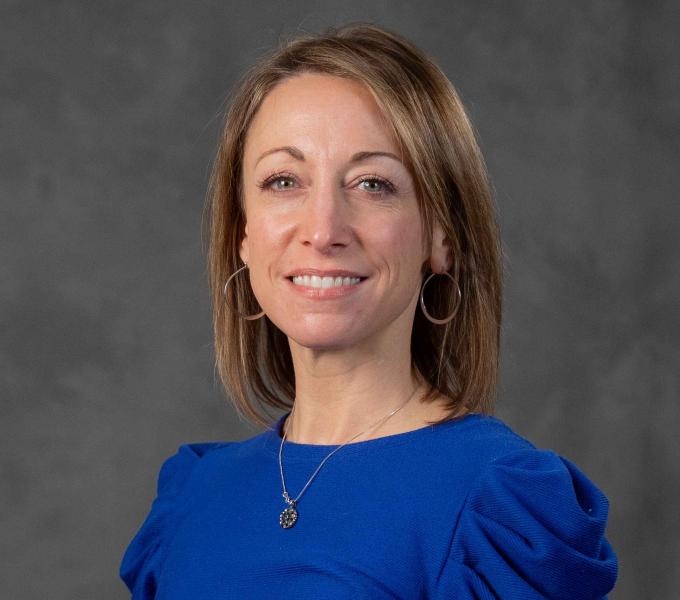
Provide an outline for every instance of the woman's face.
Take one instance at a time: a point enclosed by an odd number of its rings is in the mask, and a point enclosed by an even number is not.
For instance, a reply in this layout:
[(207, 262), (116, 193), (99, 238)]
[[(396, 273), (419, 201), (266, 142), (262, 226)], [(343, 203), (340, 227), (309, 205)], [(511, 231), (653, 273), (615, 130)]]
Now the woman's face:
[[(248, 131), (244, 148), (243, 177), (246, 225), (239, 256), (249, 265), (251, 288), (269, 319), (295, 343), (314, 349), (338, 349), (377, 340), (377, 336), (410, 334), (421, 281), (421, 267), (432, 251), (426, 251), (421, 234), (421, 223), (413, 181), (370, 93), (359, 82), (322, 74), (302, 74), (282, 81), (265, 97)], [(320, 276), (291, 280), (294, 274)]]

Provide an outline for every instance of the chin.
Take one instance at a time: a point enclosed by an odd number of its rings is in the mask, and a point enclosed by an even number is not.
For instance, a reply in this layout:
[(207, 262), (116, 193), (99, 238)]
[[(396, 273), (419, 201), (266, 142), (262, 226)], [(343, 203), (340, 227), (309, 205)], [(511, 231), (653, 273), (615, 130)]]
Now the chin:
[(325, 349), (340, 349), (346, 347), (350, 347), (360, 342), (363, 337), (358, 335), (355, 331), (340, 327), (306, 327), (299, 324), (287, 329), (282, 329), (289, 339), (298, 345), (306, 348), (322, 350)]

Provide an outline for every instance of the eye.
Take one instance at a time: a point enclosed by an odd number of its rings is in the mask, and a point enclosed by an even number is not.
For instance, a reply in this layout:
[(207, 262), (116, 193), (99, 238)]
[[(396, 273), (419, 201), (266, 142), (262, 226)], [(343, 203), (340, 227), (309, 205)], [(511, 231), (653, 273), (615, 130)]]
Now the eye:
[[(396, 190), (395, 186), (389, 181), (377, 175), (373, 174), (374, 175), (367, 176), (361, 179), (358, 184), (360, 185), (364, 183), (370, 183), (373, 187), (364, 187), (364, 190), (368, 191), (369, 193), (377, 195), (390, 194), (394, 193)], [(376, 183), (378, 187), (376, 190)]]
[(284, 173), (277, 173), (267, 177), (263, 180), (257, 183), (257, 186), (262, 190), (271, 189), (271, 191), (284, 191), (292, 186), (285, 186), (284, 188), (278, 187), (272, 188), (272, 184), (276, 182), (285, 181), (291, 182), (295, 180), (294, 176), (292, 174)]
[[(287, 173), (275, 173), (265, 178), (256, 184), (262, 190), (276, 192), (274, 193), (284, 192), (292, 188), (297, 180), (294, 175)], [(396, 187), (388, 180), (375, 174), (371, 174), (363, 177), (355, 185), (359, 186), (366, 183), (371, 185), (362, 188), (371, 195), (380, 196), (396, 193)], [(280, 183), (287, 183), (284, 185), (274, 185)]]

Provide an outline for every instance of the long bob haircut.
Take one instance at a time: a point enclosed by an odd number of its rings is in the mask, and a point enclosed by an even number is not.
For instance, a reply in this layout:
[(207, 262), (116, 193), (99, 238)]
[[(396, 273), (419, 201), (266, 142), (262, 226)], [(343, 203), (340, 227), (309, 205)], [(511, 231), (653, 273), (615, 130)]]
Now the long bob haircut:
[[(433, 276), (424, 290), (427, 313), (440, 319), (456, 310), (455, 317), (444, 325), (431, 323), (417, 307), (411, 337), (411, 371), (418, 381), (428, 384), (424, 403), (444, 394), (450, 412), (435, 425), (472, 413), (493, 414), (495, 405), (502, 305), (502, 255), (492, 193), (486, 168), (471, 123), (452, 83), (424, 52), (399, 34), (366, 22), (352, 22), (317, 34), (303, 33), (287, 39), (265, 55), (240, 78), (224, 115), (223, 127), (209, 181), (206, 200), (209, 281), (213, 311), (215, 367), (224, 388), (239, 413), (260, 426), (269, 427), (274, 418), (261, 408), (291, 409), (295, 398), (295, 377), (287, 336), (266, 317), (248, 321), (231, 311), (224, 302), (245, 316), (261, 312), (245, 269), (231, 281), (224, 296), (225, 281), (243, 264), (238, 253), (245, 226), (242, 178), (242, 157), (247, 130), (264, 97), (281, 81), (309, 71), (347, 78), (365, 84), (387, 119), (413, 179), (423, 226), (423, 237), (430, 248), (433, 222), (439, 222), (451, 247), (454, 263), (451, 270), (463, 298), (459, 304), (457, 291), (448, 276)], [(428, 274), (426, 261), (422, 270), (423, 281)]]

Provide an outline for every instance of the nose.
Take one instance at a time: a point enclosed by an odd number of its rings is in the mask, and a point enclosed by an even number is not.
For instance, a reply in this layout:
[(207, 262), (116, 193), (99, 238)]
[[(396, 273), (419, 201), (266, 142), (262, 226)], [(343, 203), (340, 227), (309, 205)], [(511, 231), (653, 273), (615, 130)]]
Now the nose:
[(301, 242), (305, 245), (311, 247), (324, 254), (331, 253), (335, 250), (348, 245), (351, 240), (351, 227), (349, 221), (349, 209), (342, 190), (335, 184), (328, 182), (319, 185), (313, 186), (300, 212), (299, 234)]

